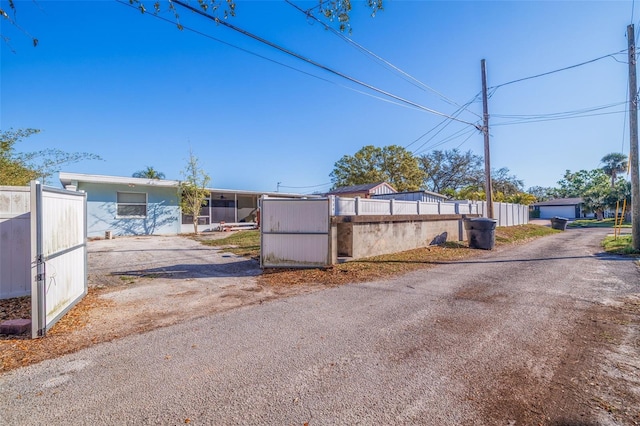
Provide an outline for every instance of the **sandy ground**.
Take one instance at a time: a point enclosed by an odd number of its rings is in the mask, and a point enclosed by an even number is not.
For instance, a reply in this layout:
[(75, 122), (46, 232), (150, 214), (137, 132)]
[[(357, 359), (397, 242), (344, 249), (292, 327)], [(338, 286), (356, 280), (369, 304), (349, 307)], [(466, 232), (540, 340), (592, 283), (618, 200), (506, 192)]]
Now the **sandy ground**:
[[(106, 302), (101, 308), (90, 310), (87, 327), (93, 334), (116, 333), (127, 335), (134, 331), (164, 326), (241, 306), (250, 305), (287, 295), (311, 291), (314, 286), (291, 288), (265, 287), (259, 284), (257, 278), (261, 272), (257, 261), (228, 253), (223, 249), (206, 246), (191, 238), (179, 236), (145, 236), (141, 237), (123, 237), (110, 240), (97, 240), (89, 242), (89, 287), (97, 289), (99, 299)], [(227, 237), (229, 233), (211, 233), (202, 238), (214, 238)]]

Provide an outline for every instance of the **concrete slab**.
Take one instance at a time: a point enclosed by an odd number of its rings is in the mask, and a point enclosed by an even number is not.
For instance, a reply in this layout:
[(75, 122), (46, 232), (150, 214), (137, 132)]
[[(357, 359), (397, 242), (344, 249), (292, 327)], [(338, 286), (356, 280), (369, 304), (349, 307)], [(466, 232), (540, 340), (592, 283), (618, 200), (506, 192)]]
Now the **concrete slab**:
[(12, 320), (8, 320), (0, 323), (0, 334), (7, 334), (12, 335), (21, 334), (26, 332), (31, 329), (31, 319), (14, 319)]

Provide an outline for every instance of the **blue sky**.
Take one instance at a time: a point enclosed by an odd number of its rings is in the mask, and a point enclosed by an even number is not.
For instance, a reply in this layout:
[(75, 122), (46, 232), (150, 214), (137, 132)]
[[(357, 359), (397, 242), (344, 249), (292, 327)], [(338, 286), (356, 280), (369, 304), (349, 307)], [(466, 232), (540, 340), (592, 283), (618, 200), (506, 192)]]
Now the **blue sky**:
[[(459, 148), (483, 155), (483, 136), (468, 124), (453, 122), (431, 140), (423, 136), (442, 121), (442, 117), (394, 101), (181, 9), (182, 24), (208, 36), (185, 30), (115, 1), (38, 1), (17, 1), (17, 22), (41, 41), (34, 49), (30, 39), (3, 21), (0, 33), (11, 41), (1, 44), (0, 128), (38, 128), (43, 131), (16, 146), (21, 152), (53, 148), (99, 154), (104, 161), (85, 161), (64, 167), (69, 172), (127, 176), (150, 165), (170, 179), (181, 179), (190, 147), (212, 179), (211, 187), (271, 191), (303, 192), (328, 190), (333, 163), (367, 145), (401, 145), (418, 155), (437, 149)], [(446, 100), (384, 67), (282, 1), (239, 1), (230, 23), (352, 77), (420, 105), (450, 115), (481, 92), (480, 61), (486, 58), (489, 87), (573, 65), (627, 49), (626, 26), (640, 19), (640, 3), (634, 15), (632, 1), (385, 1), (385, 10), (371, 18), (364, 4), (354, 2), (351, 39), (445, 96)], [(565, 71), (491, 90), (491, 163), (494, 168), (506, 167), (529, 186), (553, 186), (567, 170), (594, 169), (605, 154), (629, 150), (626, 107), (628, 66), (625, 53)], [(552, 114), (604, 106), (587, 117), (548, 121)], [(477, 124), (483, 106), (478, 97), (458, 119)], [(546, 121), (521, 120), (521, 115), (538, 116)], [(297, 2), (305, 10), (317, 2)]]

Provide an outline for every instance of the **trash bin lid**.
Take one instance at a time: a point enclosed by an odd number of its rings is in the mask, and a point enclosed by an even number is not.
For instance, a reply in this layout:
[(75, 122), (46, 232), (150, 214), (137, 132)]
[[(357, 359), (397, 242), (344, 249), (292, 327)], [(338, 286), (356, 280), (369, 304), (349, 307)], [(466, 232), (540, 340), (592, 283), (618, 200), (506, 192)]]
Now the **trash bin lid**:
[(465, 229), (470, 230), (491, 230), (495, 229), (498, 220), (482, 217), (476, 218), (465, 218), (464, 221)]

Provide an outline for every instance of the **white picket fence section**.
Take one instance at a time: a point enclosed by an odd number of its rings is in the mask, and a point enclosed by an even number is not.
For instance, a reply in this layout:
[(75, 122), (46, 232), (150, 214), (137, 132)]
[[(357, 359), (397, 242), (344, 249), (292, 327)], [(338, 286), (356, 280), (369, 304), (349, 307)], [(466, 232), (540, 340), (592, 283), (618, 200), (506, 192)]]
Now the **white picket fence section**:
[[(380, 199), (350, 198), (333, 196), (331, 203), (333, 216), (376, 215), (408, 215), (461, 214), (472, 214), (486, 217), (486, 202), (478, 201), (457, 201), (437, 202), (405, 201), (390, 199)], [(525, 224), (529, 222), (529, 206), (510, 203), (494, 202), (494, 217), (498, 222), (497, 226), (512, 226)]]

